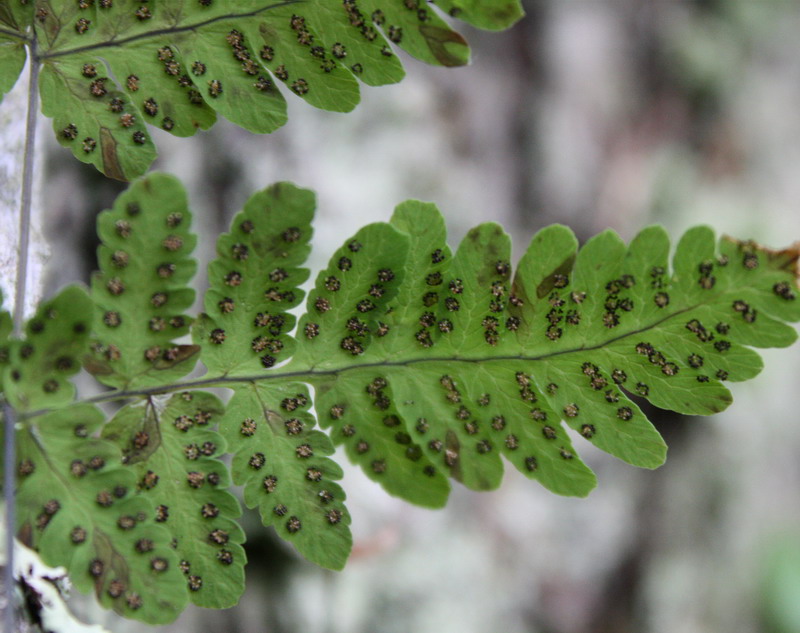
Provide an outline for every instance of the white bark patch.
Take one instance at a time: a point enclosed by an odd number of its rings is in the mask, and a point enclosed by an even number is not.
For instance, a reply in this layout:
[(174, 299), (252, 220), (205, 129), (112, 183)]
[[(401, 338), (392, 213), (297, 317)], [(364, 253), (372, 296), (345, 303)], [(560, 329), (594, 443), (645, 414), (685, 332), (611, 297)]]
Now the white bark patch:
[[(0, 287), (3, 293), (3, 309), (13, 311), (18, 258), (19, 222), (26, 127), (28, 80), (27, 65), (16, 85), (5, 97), (0, 105)], [(34, 174), (31, 235), (25, 306), (25, 315), (31, 314), (41, 295), (42, 279), (45, 261), (49, 253), (41, 228), (42, 224), (40, 197), (42, 177), (41, 170), (35, 169)], [(50, 130), (40, 120), (36, 155), (40, 154), (42, 136)]]

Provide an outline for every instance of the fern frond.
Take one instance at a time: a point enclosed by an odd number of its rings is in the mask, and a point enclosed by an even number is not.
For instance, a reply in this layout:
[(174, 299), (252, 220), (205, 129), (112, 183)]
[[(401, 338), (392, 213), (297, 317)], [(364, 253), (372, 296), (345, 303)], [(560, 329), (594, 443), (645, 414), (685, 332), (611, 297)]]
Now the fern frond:
[(179, 569), (179, 559), (170, 544), (171, 534), (155, 522), (153, 507), (144, 496), (136, 494), (136, 480), (133, 470), (121, 466), (119, 450), (111, 442), (93, 437), (104, 422), (104, 415), (93, 405), (79, 404), (41, 416), (35, 426), (27, 426), (18, 433), (18, 535), (25, 544), (38, 550), (46, 563), (66, 567), (75, 586), (83, 592), (93, 591), (102, 605), (128, 617), (151, 623), (165, 623), (174, 620), (187, 603), (187, 590)]
[[(632, 398), (643, 397), (657, 406), (685, 413), (708, 414), (723, 410), (732, 399), (723, 382), (749, 379), (759, 371), (762, 361), (750, 347), (789, 346), (797, 333), (782, 321), (800, 319), (796, 290), (796, 251), (771, 252), (752, 243), (723, 239), (717, 244), (710, 229), (701, 227), (688, 232), (677, 246), (671, 273), (668, 268), (669, 241), (663, 229), (653, 227), (642, 232), (628, 247), (610, 230), (595, 237), (578, 251), (575, 237), (566, 227), (552, 226), (538, 233), (512, 277), (509, 238), (493, 223), (472, 229), (451, 259), (444, 243), (437, 211), (430, 205), (407, 203), (397, 211), (392, 224), (409, 232), (394, 236), (395, 251), (407, 252), (402, 239), (410, 240), (409, 259), (389, 265), (380, 244), (389, 228), (384, 224), (363, 230), (356, 238), (362, 248), (348, 253), (346, 271), (341, 268), (344, 246), (318, 278), (299, 326), (298, 351), (287, 371), (304, 377), (319, 390), (320, 415), (368, 473), (394, 492), (416, 489), (420, 482), (405, 471), (389, 470), (386, 447), (361, 435), (389, 426), (409, 459), (427, 458), (440, 471), (477, 490), (498, 486), (503, 468), (498, 456), (503, 453), (520, 471), (560, 494), (586, 495), (595, 483), (594, 476), (579, 459), (563, 423), (600, 448), (632, 464), (652, 468), (662, 464), (667, 447)], [(335, 291), (326, 283), (333, 275), (339, 280)], [(404, 277), (399, 291), (390, 284)]]
[(244, 533), (235, 521), (241, 512), (238, 502), (227, 490), (231, 484), (226, 465), (216, 458), (225, 452), (225, 441), (213, 428), (225, 408), (215, 396), (201, 392), (185, 392), (172, 396), (167, 402), (151, 399), (126, 406), (103, 428), (102, 436), (122, 448), (124, 463), (136, 473), (138, 490), (156, 509), (156, 520), (170, 531), (191, 601), (200, 606), (212, 608), (228, 608), (237, 603), (244, 589)]
[(199, 345), (203, 342), (202, 361), (212, 374), (228, 376), (248, 375), (273, 366), (292, 355), (295, 341), (288, 335), (295, 327), (296, 317), (287, 311), (300, 303), (306, 294), (299, 288), (308, 278), (308, 270), (300, 267), (308, 257), (312, 232), (311, 225), (315, 204), (314, 194), (287, 183), (280, 183), (252, 196), (247, 202), (243, 211), (233, 219), (230, 233), (221, 235), (217, 243), (217, 257), (209, 267), (210, 287), (204, 298), (205, 314), (201, 316), (193, 330), (195, 342)]
[[(135, 6), (125, 3), (77, 3), (70, 0), (52, 0), (41, 6), (33, 26), (38, 42), (37, 58), (43, 62), (40, 83), (43, 113), (52, 118), (57, 139), (80, 160), (94, 165), (110, 177), (125, 181), (142, 174), (157, 155), (146, 126), (147, 122), (178, 136), (189, 136), (214, 124), (218, 114), (254, 133), (272, 132), (287, 121), (286, 103), (279, 84), (314, 107), (340, 112), (351, 111), (360, 100), (359, 81), (372, 86), (399, 82), (405, 73), (393, 47), (400, 48), (428, 64), (459, 67), (469, 61), (468, 43), (444, 21), (437, 7), (414, 0), (310, 0), (306, 2), (267, 2), (263, 1), (143, 4)], [(440, 8), (463, 21), (485, 29), (506, 29), (523, 15), (517, 0), (477, 0), (466, 3), (446, 1)], [(12, 85), (26, 57), (15, 30), (6, 37), (0, 30), (0, 89)]]
[[(366, 473), (392, 493), (422, 505), (438, 506), (446, 502), (449, 476), (474, 489), (492, 489), (502, 481), (502, 454), (519, 470), (558, 494), (585, 496), (596, 485), (595, 476), (580, 459), (567, 429), (571, 429), (603, 450), (639, 467), (656, 468), (665, 459), (666, 445), (636, 403), (642, 397), (657, 406), (691, 414), (710, 414), (724, 409), (732, 399), (723, 382), (750, 379), (761, 369), (761, 359), (750, 347), (787, 346), (797, 338), (794, 329), (782, 322), (800, 319), (796, 293), (796, 251), (771, 252), (750, 242), (716, 241), (710, 228), (689, 230), (678, 245), (669, 270), (670, 241), (661, 227), (646, 228), (627, 246), (610, 230), (598, 235), (580, 249), (572, 231), (558, 224), (538, 232), (512, 275), (509, 238), (496, 223), (473, 228), (454, 255), (447, 249), (443, 221), (433, 205), (410, 201), (399, 206), (389, 224), (370, 224), (344, 243), (318, 277), (297, 330), (297, 349), (287, 367), (242, 377), (264, 383), (297, 378), (314, 386), (320, 423)], [(229, 344), (210, 339), (207, 326), (197, 341), (210, 353)], [(232, 348), (245, 355), (252, 332), (242, 337), (234, 331)]]
[[(9, 347), (9, 357), (2, 374), (3, 390), (10, 404), (19, 412), (63, 406), (74, 400), (75, 388), (68, 379), (80, 370), (82, 357), (88, 346), (91, 324), (92, 304), (85, 290), (75, 285), (64, 289), (55, 297), (39, 306), (34, 316), (26, 323), (24, 340), (11, 340)], [(10, 325), (6, 318), (0, 317), (5, 327)]]
[(229, 441), (234, 454), (232, 469), (235, 483), (244, 485), (244, 499), (248, 507), (258, 507), (264, 525), (273, 525), (277, 534), (294, 545), (301, 554), (314, 563), (332, 569), (342, 569), (352, 546), (352, 538), (349, 528), (350, 516), (344, 504), (345, 494), (336, 481), (342, 477), (341, 467), (329, 457), (333, 452), (333, 446), (326, 435), (313, 429), (314, 423), (307, 387), (301, 383), (283, 382), (273, 385), (253, 382), (236, 387), (219, 430)]
[[(577, 455), (583, 440), (633, 465), (653, 469), (663, 462), (667, 447), (638, 405), (644, 401), (687, 414), (712, 414), (732, 401), (724, 382), (751, 379), (763, 366), (754, 348), (792, 345), (798, 335), (787, 322), (800, 320), (797, 247), (779, 251), (714, 235), (708, 227), (693, 228), (680, 239), (673, 255), (663, 228), (647, 227), (628, 244), (607, 230), (580, 246), (570, 229), (556, 224), (538, 232), (513, 271), (510, 239), (496, 223), (483, 224), (470, 231), (454, 253), (447, 246), (443, 219), (434, 205), (413, 201), (400, 204), (389, 222), (366, 225), (336, 251), (307, 296), (306, 313), (297, 323), (290, 311), (302, 300), (314, 203), (312, 193), (283, 182), (254, 195), (218, 242), (218, 257), (209, 266), (210, 287), (192, 333), (208, 374), (183, 384), (171, 382), (189, 368), (142, 361), (148, 346), (170, 347), (184, 329), (151, 332), (150, 323), (181, 313), (192, 299), (187, 284), (194, 271), (185, 199), (176, 181), (156, 174), (134, 185), (112, 209), (99, 217), (102, 270), (93, 287), (96, 336), (106, 351), (113, 345), (137, 362), (99, 376), (118, 389), (94, 399), (145, 398), (121, 409), (102, 431), (103, 439), (73, 446), (74, 424), (100, 413), (76, 405), (44, 416), (33, 409), (63, 406), (72, 398), (66, 372), (54, 378), (54, 359), (85, 356), (88, 332), (63, 335), (77, 324), (84, 326), (92, 309), (84, 292), (72, 287), (44, 306), (28, 326), (26, 342), (12, 341), (3, 381), (9, 401), (25, 413), (24, 459), (60, 473), (67, 467), (49, 453), (83, 456), (80, 446), (120, 448), (125, 460), (111, 469), (144, 510), (144, 525), (155, 515), (158, 538), (167, 533), (184, 574), (183, 591), (198, 605), (222, 607), (235, 603), (242, 591), (243, 535), (236, 523), (238, 504), (224, 489), (230, 485), (225, 467), (216, 457), (229, 449), (233, 482), (244, 486), (244, 502), (310, 561), (336, 570), (343, 566), (353, 544), (339, 466), (332, 457), (335, 444), (389, 493), (423, 506), (440, 507), (447, 501), (451, 478), (474, 490), (491, 490), (502, 482), (505, 458), (522, 473), (557, 494), (586, 496), (596, 484), (595, 475)], [(25, 533), (33, 540), (51, 524), (45, 490), (64, 490), (43, 481), (30, 488)], [(190, 390), (201, 386), (234, 390), (226, 410), (214, 396)], [(154, 272), (165, 261), (165, 243), (181, 246), (169, 252), (175, 275), (164, 280)], [(101, 489), (96, 486), (79, 498), (88, 516)], [(167, 293), (169, 312), (154, 312), (153, 293)], [(56, 395), (39, 393), (50, 378), (60, 380)], [(24, 461), (18, 465), (24, 486), (34, 470)], [(104, 357), (87, 357), (87, 366), (96, 372)], [(125, 565), (140, 560), (129, 552), (118, 554)], [(106, 602), (127, 613), (118, 596)], [(38, 440), (46, 427), (52, 446)], [(109, 328), (108, 311), (119, 312)]]
[(7, 32), (3, 29), (0, 29), (0, 98), (12, 88), (16, 82), (25, 64), (27, 55), (24, 47), (25, 41), (16, 36), (13, 31)]
[(24, 67), (27, 57), (25, 46), (29, 41), (28, 33), (32, 21), (33, 9), (32, 4), (13, 3), (3, 2), (0, 6), (0, 100), (13, 87)]
[(98, 234), (103, 243), (98, 249), (99, 272), (92, 279), (92, 296), (95, 306), (94, 331), (96, 338), (91, 357), (85, 365), (104, 384), (126, 389), (174, 381), (192, 370), (199, 347), (174, 342), (188, 332), (193, 319), (183, 313), (193, 303), (195, 292), (189, 285), (196, 271), (196, 262), (191, 256), (197, 238), (190, 230), (191, 218), (185, 192), (176, 178), (163, 174), (151, 174), (135, 183), (115, 201), (113, 209), (101, 213), (97, 220)]

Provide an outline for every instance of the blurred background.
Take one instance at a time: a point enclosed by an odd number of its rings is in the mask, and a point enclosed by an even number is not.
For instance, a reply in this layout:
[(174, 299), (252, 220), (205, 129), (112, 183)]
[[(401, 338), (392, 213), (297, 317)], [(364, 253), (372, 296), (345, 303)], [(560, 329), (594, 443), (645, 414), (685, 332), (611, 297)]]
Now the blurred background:
[[(273, 135), (256, 137), (223, 122), (186, 143), (153, 129), (161, 155), (156, 167), (182, 177), (191, 194), (204, 262), (212, 255), (214, 238), (252, 192), (278, 180), (290, 180), (317, 191), (319, 207), (311, 266), (315, 275), (338, 245), (365, 223), (388, 219), (395, 204), (410, 197), (436, 202), (447, 218), (453, 246), (472, 225), (491, 220), (501, 221), (513, 237), (518, 258), (536, 230), (555, 221), (570, 225), (582, 240), (610, 226), (628, 240), (647, 224), (662, 223), (675, 238), (689, 226), (706, 222), (719, 231), (782, 248), (800, 239), (800, 53), (800, 4), (793, 0), (528, 0), (525, 19), (506, 33), (490, 34), (461, 29), (475, 47), (471, 67), (436, 70), (406, 59), (407, 79), (395, 86), (363, 90), (363, 103), (348, 116), (312, 110), (290, 94), (290, 123)], [(470, 493), (457, 485), (444, 511), (424, 511), (390, 497), (351, 466), (345, 476), (355, 540), (354, 554), (343, 573), (327, 572), (305, 562), (248, 513), (248, 589), (239, 607), (218, 613), (192, 608), (162, 633), (404, 633), (795, 633), (800, 630), (800, 410), (794, 401), (800, 385), (800, 348), (765, 351), (766, 370), (753, 382), (732, 385), (735, 401), (730, 410), (707, 420), (651, 411), (670, 448), (667, 465), (656, 471), (639, 471), (576, 441), (583, 457), (598, 474), (599, 487), (585, 500), (556, 497), (509, 468), (502, 488), (492, 493)], [(72, 279), (86, 280), (95, 265), (94, 214), (109, 206), (121, 188), (75, 160), (48, 138), (43, 232), (50, 243), (51, 264), (46, 286), (52, 289)], [(118, 633), (147, 629), (115, 618), (83, 601), (77, 605), (83, 616)], [(49, 121), (40, 130), (49, 138)]]

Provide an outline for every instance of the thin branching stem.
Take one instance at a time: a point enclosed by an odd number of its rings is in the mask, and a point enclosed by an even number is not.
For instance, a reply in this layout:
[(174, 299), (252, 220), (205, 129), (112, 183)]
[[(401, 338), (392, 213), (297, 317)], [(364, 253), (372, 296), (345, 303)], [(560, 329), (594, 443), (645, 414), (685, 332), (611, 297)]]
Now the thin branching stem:
[(32, 39), (26, 35), (15, 30), (2, 27), (0, 27), (0, 35), (2, 35), (19, 40), (30, 43)]
[[(14, 311), (13, 318), (15, 335), (21, 336), (23, 327), (27, 280), (30, 234), (34, 160), (35, 156), (35, 139), (38, 110), (38, 80), (40, 64), (36, 57), (35, 39), (30, 42), (30, 54), (29, 59), (30, 69), (22, 183)], [(16, 457), (15, 434), (17, 414), (9, 404), (3, 406), (4, 430), (4, 461), (3, 488), (5, 507), (6, 535), (6, 563), (4, 579), (6, 598), (6, 605), (4, 623), (6, 631), (16, 631), (16, 611), (14, 601), (14, 539), (16, 519), (15, 514), (15, 471)]]

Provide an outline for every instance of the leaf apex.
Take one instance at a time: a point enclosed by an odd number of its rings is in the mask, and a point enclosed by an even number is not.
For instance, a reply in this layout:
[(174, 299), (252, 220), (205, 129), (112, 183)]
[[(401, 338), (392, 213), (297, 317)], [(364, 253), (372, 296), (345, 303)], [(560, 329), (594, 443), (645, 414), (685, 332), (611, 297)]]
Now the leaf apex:
[(558, 493), (564, 496), (579, 498), (587, 498), (597, 487), (598, 482), (596, 476), (592, 470), (592, 476), (589, 484), (581, 488), (577, 488), (574, 492), (570, 492)]
[(649, 462), (643, 462), (636, 465), (642, 468), (650, 470), (655, 470), (663, 466), (667, 459), (668, 445), (662, 440), (658, 447), (660, 451), (652, 453), (653, 461)]
[(762, 245), (752, 240), (740, 240), (725, 234), (722, 239), (734, 245), (741, 250), (754, 250), (764, 254), (769, 260), (773, 261), (777, 264), (776, 268), (783, 270), (792, 274), (798, 288), (800, 288), (800, 240), (796, 241), (791, 245), (784, 249), (772, 249)]

